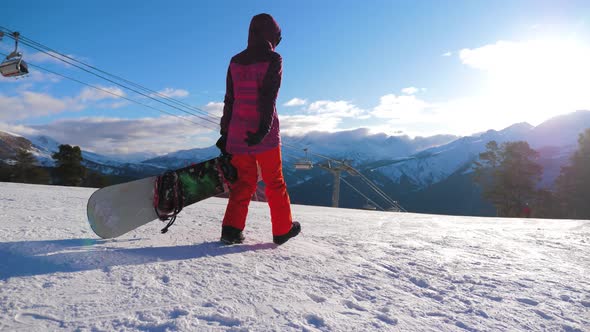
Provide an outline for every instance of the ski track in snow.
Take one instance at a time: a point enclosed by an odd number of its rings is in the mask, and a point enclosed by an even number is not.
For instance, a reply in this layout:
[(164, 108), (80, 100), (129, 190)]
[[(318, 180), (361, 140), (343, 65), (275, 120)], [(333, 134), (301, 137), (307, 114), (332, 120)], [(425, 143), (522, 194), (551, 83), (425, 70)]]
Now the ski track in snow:
[(226, 200), (213, 198), (186, 208), (168, 234), (158, 234), (162, 225), (156, 221), (114, 240), (101, 240), (94, 235), (86, 220), (86, 202), (93, 189), (0, 183), (0, 331), (292, 331), (590, 331), (590, 221), (478, 218), (338, 209), (293, 205), (293, 214), (302, 224), (302, 235), (279, 247), (272, 244), (268, 208), (265, 203), (252, 202), (243, 246), (221, 246), (218, 241)]

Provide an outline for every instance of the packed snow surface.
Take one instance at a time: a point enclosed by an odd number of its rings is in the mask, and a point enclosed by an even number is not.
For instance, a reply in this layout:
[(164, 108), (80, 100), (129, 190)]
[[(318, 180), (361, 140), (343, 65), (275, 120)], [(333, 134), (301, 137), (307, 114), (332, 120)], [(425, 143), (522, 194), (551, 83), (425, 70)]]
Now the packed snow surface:
[(252, 202), (243, 245), (221, 246), (218, 240), (226, 199), (213, 198), (185, 208), (168, 234), (158, 234), (163, 224), (156, 221), (114, 240), (101, 240), (94, 235), (86, 220), (86, 201), (94, 190), (90, 189), (0, 183), (0, 331), (225, 331), (539, 331), (590, 331), (590, 221), (478, 218), (293, 206), (294, 217), (301, 222), (303, 230), (300, 236), (279, 247), (273, 245), (267, 204)]

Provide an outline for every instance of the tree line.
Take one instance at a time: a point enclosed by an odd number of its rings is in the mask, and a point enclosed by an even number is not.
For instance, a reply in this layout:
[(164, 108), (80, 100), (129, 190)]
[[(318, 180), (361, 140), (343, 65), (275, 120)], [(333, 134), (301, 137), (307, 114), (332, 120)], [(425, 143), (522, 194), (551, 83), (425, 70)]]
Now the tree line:
[(101, 174), (88, 169), (82, 164), (83, 160), (81, 149), (77, 146), (71, 146), (66, 144), (59, 146), (59, 151), (52, 154), (52, 158), (55, 162), (55, 167), (44, 167), (38, 165), (35, 157), (31, 152), (24, 149), (19, 149), (16, 154), (14, 161), (9, 164), (0, 163), (0, 181), (39, 184), (46, 184), (70, 186), (79, 186), (100, 188), (109, 184), (108, 178)]
[(590, 128), (581, 133), (578, 140), (578, 149), (571, 157), (567, 166), (563, 166), (552, 188), (540, 188), (539, 184), (543, 170), (542, 166), (537, 163), (539, 153), (531, 148), (525, 141), (507, 142), (500, 145), (495, 141), (491, 141), (486, 144), (486, 151), (479, 154), (479, 160), (475, 162), (473, 179), (482, 190), (483, 198), (490, 202), (496, 209), (497, 215), (501, 217), (525, 217), (590, 219), (590, 205), (588, 201), (590, 194)]

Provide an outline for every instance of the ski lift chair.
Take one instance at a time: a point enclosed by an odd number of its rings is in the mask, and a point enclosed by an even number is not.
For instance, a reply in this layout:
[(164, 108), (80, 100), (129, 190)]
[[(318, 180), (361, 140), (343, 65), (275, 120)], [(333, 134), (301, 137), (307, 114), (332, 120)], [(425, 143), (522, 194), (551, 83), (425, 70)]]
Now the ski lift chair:
[[(19, 33), (15, 32), (12, 34), (15, 41), (15, 50), (9, 54), (6, 58), (0, 65), (0, 74), (5, 77), (18, 77), (23, 76), (29, 73), (28, 66), (22, 58), (22, 53), (18, 52), (18, 43)], [(3, 34), (0, 34), (0, 40), (3, 36)]]
[(19, 52), (16, 58), (8, 58), (0, 64), (0, 73), (5, 77), (19, 77), (28, 74), (29, 72), (27, 64), (22, 60), (22, 56)]
[(307, 149), (304, 149), (305, 153), (306, 153), (306, 157), (295, 162), (294, 165), (296, 170), (309, 170), (313, 168), (313, 164), (311, 160), (308, 158), (307, 153)]
[(313, 165), (311, 161), (307, 160), (300, 160), (294, 163), (294, 165), (296, 170), (309, 170), (313, 168)]

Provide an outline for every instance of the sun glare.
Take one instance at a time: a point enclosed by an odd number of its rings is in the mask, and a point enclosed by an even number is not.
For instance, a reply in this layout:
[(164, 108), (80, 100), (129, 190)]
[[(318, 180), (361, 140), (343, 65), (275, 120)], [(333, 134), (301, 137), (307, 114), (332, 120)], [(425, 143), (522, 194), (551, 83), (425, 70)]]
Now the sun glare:
[(535, 125), (553, 116), (581, 109), (590, 109), (590, 94), (588, 88), (590, 81), (590, 46), (579, 41), (569, 40), (544, 39), (524, 42), (508, 42), (500, 41), (495, 44), (472, 50), (463, 50), (461, 57), (465, 63), (475, 68), (485, 71), (488, 75), (485, 93), (485, 98), (489, 100), (499, 113), (512, 118), (516, 121), (526, 121)]
[(590, 77), (590, 47), (576, 40), (536, 40), (522, 43), (499, 42), (494, 46), (498, 47), (492, 53), (496, 58), (488, 60), (490, 67), (484, 69), (489, 73), (487, 95), (498, 102), (499, 111), (503, 112), (519, 121), (526, 121), (535, 125), (550, 117), (584, 108), (590, 108), (590, 95), (587, 90)]

